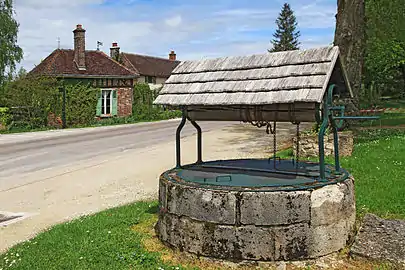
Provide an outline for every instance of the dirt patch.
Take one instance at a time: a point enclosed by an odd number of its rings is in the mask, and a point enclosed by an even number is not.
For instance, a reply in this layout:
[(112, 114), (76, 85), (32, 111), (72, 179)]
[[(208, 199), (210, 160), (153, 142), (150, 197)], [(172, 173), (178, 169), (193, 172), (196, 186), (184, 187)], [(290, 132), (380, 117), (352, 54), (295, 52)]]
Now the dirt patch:
[[(236, 135), (232, 138), (226, 138), (222, 143), (236, 147), (237, 147), (236, 151), (247, 153), (254, 153), (258, 156), (264, 157), (273, 155), (273, 134), (266, 134), (266, 127), (259, 128), (249, 124), (243, 124), (241, 125), (230, 126), (223, 129), (223, 130)], [(284, 150), (292, 146), (292, 140), (296, 133), (296, 125), (288, 123), (278, 123), (276, 129), (276, 143), (277, 151)], [(310, 128), (312, 124), (310, 123), (302, 123), (300, 126), (300, 132), (304, 131)]]

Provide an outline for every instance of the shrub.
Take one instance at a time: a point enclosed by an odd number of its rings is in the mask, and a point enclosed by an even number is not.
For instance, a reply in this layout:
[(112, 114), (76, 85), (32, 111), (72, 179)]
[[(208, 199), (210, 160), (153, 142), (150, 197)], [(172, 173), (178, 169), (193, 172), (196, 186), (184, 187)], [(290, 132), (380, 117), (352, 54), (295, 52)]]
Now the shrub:
[(78, 83), (79, 84), (65, 86), (66, 94), (66, 118), (67, 126), (80, 125), (85, 124), (89, 124), (93, 122), (95, 117), (95, 108), (96, 108), (99, 89), (94, 88)]
[(4, 126), (8, 126), (11, 123), (12, 119), (12, 114), (11, 116), (9, 108), (5, 107), (0, 107), (0, 125)]

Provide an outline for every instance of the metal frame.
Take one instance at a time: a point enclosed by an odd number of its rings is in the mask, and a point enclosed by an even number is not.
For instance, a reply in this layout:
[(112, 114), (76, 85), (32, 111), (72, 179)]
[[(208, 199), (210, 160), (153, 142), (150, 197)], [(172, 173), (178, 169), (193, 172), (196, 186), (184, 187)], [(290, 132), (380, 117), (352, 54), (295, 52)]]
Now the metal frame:
[[(341, 175), (345, 172), (340, 166), (339, 156), (338, 129), (342, 127), (345, 119), (359, 120), (360, 119), (378, 119), (378, 116), (345, 116), (344, 114), (345, 106), (333, 106), (333, 92), (336, 86), (332, 83), (328, 88), (323, 100), (322, 109), (318, 108), (316, 111), (316, 116), (317, 122), (321, 124), (318, 135), (319, 159), (319, 177), (317, 180), (320, 182), (326, 182), (330, 181), (326, 179), (324, 139), (326, 129), (330, 126), (333, 132), (334, 146), (335, 171), (330, 173), (336, 175)], [(203, 163), (202, 158), (202, 129), (196, 122), (188, 117), (186, 107), (181, 107), (182, 113), (182, 119), (176, 131), (176, 169), (182, 168), (181, 161), (181, 132), (188, 119), (197, 131), (197, 160), (195, 164), (199, 164)], [(295, 172), (285, 171), (280, 171), (276, 169), (276, 159), (275, 152), (273, 157), (274, 161), (274, 171), (271, 172), (280, 174), (286, 174), (305, 175), (311, 177), (315, 177), (309, 175), (298, 173), (298, 151), (297, 153), (297, 157), (295, 161)], [(273, 130), (269, 129), (274, 136), (276, 136), (276, 122), (274, 122)], [(297, 136), (299, 139), (299, 122), (292, 122), (297, 125)], [(299, 149), (299, 143), (297, 138), (297, 152)], [(211, 167), (208, 165), (204, 165), (204, 167)], [(335, 115), (337, 111), (339, 115)], [(270, 171), (265, 170), (266, 172), (270, 172)]]
[(187, 112), (185, 108), (182, 108), (182, 119), (176, 131), (176, 168), (182, 168), (181, 161), (181, 132), (185, 125), (188, 119), (197, 131), (197, 159), (196, 164), (198, 164), (202, 163), (202, 130), (200, 126), (194, 121), (190, 119), (187, 115)]
[[(329, 125), (331, 126), (333, 132), (334, 144), (335, 173), (340, 174), (342, 173), (340, 165), (339, 156), (338, 129), (342, 127), (345, 119), (357, 120), (374, 119), (379, 119), (379, 116), (344, 116), (345, 106), (333, 106), (333, 92), (336, 86), (334, 84), (330, 84), (323, 100), (322, 117), (322, 123), (319, 130), (318, 136), (319, 154), (320, 176), (320, 182), (326, 182), (327, 180), (325, 174), (325, 163), (324, 140), (325, 132)], [(339, 111), (339, 116), (335, 116), (335, 111)]]

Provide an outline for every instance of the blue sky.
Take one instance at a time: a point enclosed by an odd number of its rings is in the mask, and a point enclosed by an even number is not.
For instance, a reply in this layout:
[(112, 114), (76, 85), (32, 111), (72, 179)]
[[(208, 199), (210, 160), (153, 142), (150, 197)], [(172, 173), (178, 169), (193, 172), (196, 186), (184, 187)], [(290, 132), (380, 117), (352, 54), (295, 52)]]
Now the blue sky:
[[(179, 60), (192, 60), (225, 56), (264, 53), (270, 46), (270, 41), (276, 26), (275, 21), (284, 1), (274, 0), (190, 0), (186, 1), (176, 0), (52, 0), (48, 1), (38, 0), (15, 0), (16, 17), (20, 24), (19, 45), (24, 49), (24, 59), (21, 65), (29, 71), (59, 45), (56, 39), (60, 38), (62, 48), (73, 49), (73, 30), (77, 24), (82, 24), (86, 30), (86, 49), (96, 49), (97, 40), (105, 43), (101, 49), (108, 54), (112, 42), (118, 42), (122, 51), (164, 57), (168, 57), (169, 50), (175, 50)], [(301, 48), (307, 48), (329, 45), (333, 41), (336, 7), (336, 0), (293, 0), (288, 2), (296, 14), (301, 34)]]

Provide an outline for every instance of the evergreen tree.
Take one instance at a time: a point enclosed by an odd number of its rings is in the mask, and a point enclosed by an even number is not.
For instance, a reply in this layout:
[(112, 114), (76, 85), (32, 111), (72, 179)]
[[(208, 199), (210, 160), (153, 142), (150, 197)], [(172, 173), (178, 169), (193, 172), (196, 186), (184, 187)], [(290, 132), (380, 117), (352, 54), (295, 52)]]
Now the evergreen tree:
[(271, 41), (273, 48), (267, 51), (271, 52), (286, 51), (291, 50), (295, 50), (299, 49), (299, 44), (298, 38), (300, 37), (300, 33), (297, 29), (297, 23), (296, 18), (289, 4), (285, 3), (276, 21), (277, 27), (278, 27), (276, 31), (273, 35), (274, 39)]

